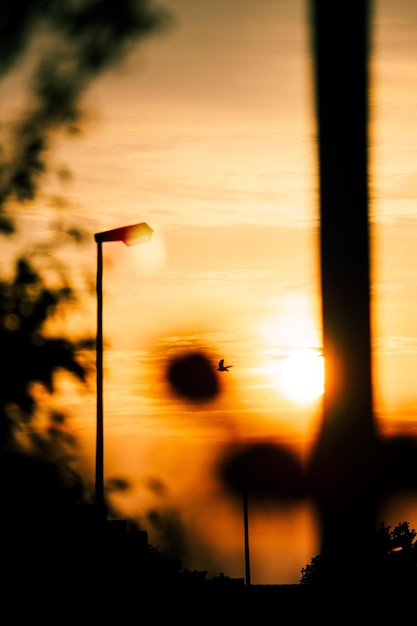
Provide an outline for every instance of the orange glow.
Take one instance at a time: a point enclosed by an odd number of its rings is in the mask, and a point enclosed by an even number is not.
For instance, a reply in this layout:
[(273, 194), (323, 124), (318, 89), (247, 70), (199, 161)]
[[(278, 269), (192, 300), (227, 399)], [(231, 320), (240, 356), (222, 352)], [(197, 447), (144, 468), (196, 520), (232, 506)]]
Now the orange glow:
[[(212, 465), (220, 447), (231, 440), (277, 440), (305, 452), (316, 434), (324, 385), (324, 366), (321, 345), (316, 139), (308, 17), (302, 0), (242, 4), (238, 19), (227, 3), (169, 2), (177, 24), (170, 32), (146, 42), (133, 52), (125, 71), (109, 72), (85, 91), (89, 114), (83, 134), (58, 137), (46, 186), (27, 211), (19, 211), (17, 239), (2, 242), (3, 269), (18, 248), (29, 251), (39, 241), (49, 242), (53, 234), (48, 198), (65, 199), (65, 216), (86, 231), (86, 247), (60, 251), (76, 283), (80, 309), (57, 310), (52, 331), (75, 336), (96, 328), (94, 281), (96, 251), (92, 233), (146, 220), (154, 231), (148, 244), (131, 248), (109, 243), (104, 245), (104, 368), (105, 476), (127, 478), (133, 486), (127, 494), (114, 494), (121, 511), (137, 516), (146, 525), (145, 513), (155, 505), (177, 507), (189, 542), (188, 568), (208, 569), (210, 574), (243, 575), (243, 532), (241, 514), (212, 483)], [(417, 54), (416, 13), (411, 0), (378, 0), (375, 9), (372, 73), (371, 209), (372, 243), (373, 351), (376, 413), (387, 434), (417, 431), (417, 296), (415, 263), (417, 198), (415, 133), (409, 130), (417, 127), (415, 60)], [(254, 583), (299, 583), (300, 571), (318, 551), (314, 515), (304, 505), (284, 516), (251, 509)], [(223, 356), (234, 368), (221, 375), (222, 395), (213, 402), (191, 406), (167, 390), (163, 367), (176, 350), (209, 346), (214, 367)], [(39, 391), (40, 411), (48, 404), (72, 416), (82, 444), (87, 479), (94, 481), (95, 385), (93, 370), (89, 388), (78, 393), (58, 375), (56, 396)], [(7, 78), (0, 105), (3, 128), (24, 100), (25, 73)], [(164, 484), (163, 496), (145, 482), (148, 475)], [(71, 186), (56, 174), (63, 163), (71, 172)], [(387, 521), (393, 524), (410, 517), (397, 517), (397, 502)], [(149, 526), (149, 536), (156, 545), (162, 540)], [(86, 355), (94, 368), (94, 351)]]

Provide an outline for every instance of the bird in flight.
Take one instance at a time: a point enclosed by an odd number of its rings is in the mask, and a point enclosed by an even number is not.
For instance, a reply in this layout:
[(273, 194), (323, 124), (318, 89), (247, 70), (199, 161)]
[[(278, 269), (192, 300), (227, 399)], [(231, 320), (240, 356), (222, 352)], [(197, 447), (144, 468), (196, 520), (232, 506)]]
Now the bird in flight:
[(226, 366), (224, 366), (224, 359), (221, 359), (219, 362), (218, 367), (218, 371), (228, 371), (229, 368), (234, 366), (230, 365)]

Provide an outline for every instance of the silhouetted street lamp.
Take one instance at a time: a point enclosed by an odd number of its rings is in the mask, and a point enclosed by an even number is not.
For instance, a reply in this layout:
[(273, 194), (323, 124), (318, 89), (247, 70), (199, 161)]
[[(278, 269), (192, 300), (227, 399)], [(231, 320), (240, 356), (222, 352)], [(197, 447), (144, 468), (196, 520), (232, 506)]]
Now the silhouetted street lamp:
[(243, 494), (243, 507), (244, 529), (244, 538), (245, 560), (245, 583), (248, 587), (251, 585), (250, 562), (249, 536), (249, 530), (248, 507), (248, 499), (247, 492), (245, 486)]
[(102, 319), (103, 315), (102, 280), (103, 267), (102, 252), (102, 242), (122, 241), (128, 246), (147, 242), (151, 237), (153, 230), (145, 223), (139, 223), (94, 234), (97, 245), (97, 278), (96, 282), (97, 302), (97, 325), (96, 348), (96, 377), (97, 383), (96, 392), (97, 398), (96, 451), (95, 486), (95, 504), (100, 521), (106, 521), (106, 511), (104, 495), (104, 468), (103, 405), (103, 330)]

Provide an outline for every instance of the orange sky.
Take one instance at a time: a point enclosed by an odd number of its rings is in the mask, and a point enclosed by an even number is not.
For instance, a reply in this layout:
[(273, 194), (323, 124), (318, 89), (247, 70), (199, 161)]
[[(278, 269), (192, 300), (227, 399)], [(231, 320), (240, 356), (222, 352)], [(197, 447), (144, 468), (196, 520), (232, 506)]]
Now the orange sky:
[[(65, 197), (69, 215), (91, 233), (91, 244), (66, 256), (74, 271), (94, 276), (96, 255), (93, 233), (144, 220), (154, 229), (153, 241), (134, 249), (115, 242), (104, 245), (104, 329), (106, 338), (104, 391), (106, 476), (123, 476), (133, 483), (128, 496), (114, 495), (115, 501), (126, 514), (137, 514), (146, 527), (145, 513), (151, 506), (178, 517), (188, 540), (185, 566), (244, 577), (243, 530), (240, 505), (226, 499), (214, 477), (213, 460), (226, 442), (257, 439), (280, 441), (305, 454), (319, 425), (320, 401), (301, 406), (284, 397), (277, 367), (297, 348), (321, 348), (315, 127), (307, 3), (300, 0), (242, 0), (238, 3), (166, 0), (162, 3), (175, 17), (172, 28), (141, 43), (123, 66), (93, 83), (85, 98), (86, 117), (81, 137), (57, 137), (51, 155), (56, 170), (65, 165), (73, 174), (67, 182), (52, 172), (34, 206), (21, 215), (22, 244), (55, 236), (50, 223), (56, 196)], [(417, 218), (417, 154), (415, 146), (417, 75), (417, 10), (412, 0), (374, 1), (371, 68), (370, 194), (371, 198), (373, 336), (376, 414), (383, 429), (415, 431), (417, 408), (415, 373), (417, 361), (417, 282), (413, 273)], [(301, 570), (318, 551), (313, 513), (305, 506), (289, 511), (251, 510), (252, 583), (298, 583)], [(171, 393), (163, 376), (168, 354), (184, 348), (203, 348), (214, 362), (224, 357), (234, 367), (221, 377), (222, 393), (215, 402), (192, 407)], [(89, 393), (76, 395), (72, 385), (62, 380), (62, 394), (52, 400), (70, 412), (83, 443), (91, 480), (93, 475), (95, 407), (94, 379)], [(95, 331), (95, 299), (82, 290), (83, 309), (70, 327)], [(22, 72), (8, 82), (10, 98), (0, 101), (0, 115), (7, 116), (18, 101), (25, 76)], [(150, 540), (158, 544), (160, 536), (148, 525)], [(394, 511), (389, 523), (399, 522)]]

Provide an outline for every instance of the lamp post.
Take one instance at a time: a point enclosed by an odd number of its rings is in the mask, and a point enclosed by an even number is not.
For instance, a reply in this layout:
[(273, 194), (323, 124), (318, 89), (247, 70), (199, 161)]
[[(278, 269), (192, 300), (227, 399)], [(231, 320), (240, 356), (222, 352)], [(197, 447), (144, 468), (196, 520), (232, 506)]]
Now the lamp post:
[(94, 234), (97, 245), (97, 277), (96, 282), (97, 306), (96, 364), (96, 399), (97, 403), (96, 416), (96, 455), (95, 478), (95, 503), (99, 521), (106, 521), (106, 509), (104, 495), (104, 447), (103, 424), (103, 314), (102, 279), (103, 269), (102, 242), (122, 241), (128, 246), (146, 242), (151, 238), (153, 231), (146, 223), (139, 223)]
[(246, 585), (249, 586), (251, 585), (250, 562), (249, 539), (249, 531), (248, 508), (248, 500), (247, 491), (245, 485), (243, 493), (243, 506), (244, 528), (244, 534), (245, 556), (245, 577)]

